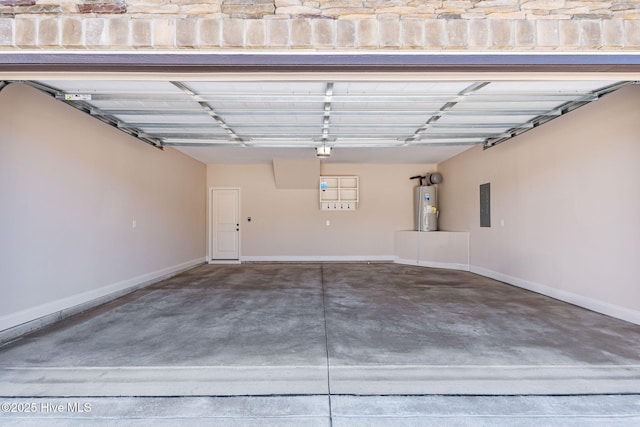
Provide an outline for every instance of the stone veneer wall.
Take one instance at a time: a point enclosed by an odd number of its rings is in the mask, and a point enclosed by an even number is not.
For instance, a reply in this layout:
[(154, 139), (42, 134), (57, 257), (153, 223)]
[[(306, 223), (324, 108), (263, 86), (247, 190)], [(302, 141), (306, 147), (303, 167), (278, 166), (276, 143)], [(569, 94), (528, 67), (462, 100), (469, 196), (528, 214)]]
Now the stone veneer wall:
[(343, 0), (0, 0), (0, 50), (37, 49), (277, 49), (353, 50), (358, 49), (436, 50), (562, 50), (631, 50), (640, 48), (640, 0), (427, 0), (383, 0), (365, 1)]

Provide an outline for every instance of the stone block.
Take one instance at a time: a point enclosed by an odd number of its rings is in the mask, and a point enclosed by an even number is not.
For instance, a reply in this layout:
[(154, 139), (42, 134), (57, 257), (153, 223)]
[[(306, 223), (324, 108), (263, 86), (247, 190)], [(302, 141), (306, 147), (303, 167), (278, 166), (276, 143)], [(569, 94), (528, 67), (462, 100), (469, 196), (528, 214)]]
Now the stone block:
[(186, 48), (198, 46), (198, 39), (197, 34), (198, 26), (198, 22), (197, 18), (192, 18), (183, 18), (176, 20), (176, 43), (177, 47), (186, 47)]
[(153, 46), (161, 48), (173, 48), (176, 44), (176, 22), (174, 18), (155, 18), (153, 24)]
[(322, 10), (322, 16), (324, 16), (339, 19), (353, 19), (357, 20), (366, 19), (373, 19), (377, 17), (373, 9), (363, 8), (350, 8), (348, 9), (330, 9)]
[(261, 18), (265, 16), (275, 14), (275, 7), (274, 0), (225, 0), (221, 6), (222, 13), (227, 14), (234, 18), (243, 18), (248, 19), (257, 18)]
[(456, 19), (475, 20), (487, 19), (488, 18), (486, 14), (481, 12), (472, 12), (470, 13), (463, 13), (459, 15), (460, 16), (453, 19)]
[(220, 12), (221, 5), (220, 4), (220, 0), (179, 0), (127, 0), (128, 2), (139, 1), (161, 1), (167, 3), (176, 3), (182, 6), (203, 5), (207, 5), (211, 8), (208, 10), (213, 10), (216, 8), (218, 8), (217, 12)]
[(305, 15), (315, 15), (319, 16), (321, 14), (321, 10), (317, 8), (313, 8), (305, 6), (294, 6), (278, 7), (275, 12), (277, 16), (278, 15), (296, 16)]
[(553, 48), (558, 46), (559, 39), (558, 32), (558, 20), (537, 20), (536, 23), (536, 47), (541, 48)]
[[(364, 6), (363, 1), (353, 0), (319, 0), (321, 7), (325, 9), (328, 8), (345, 8), (359, 6)], [(391, 3), (391, 1), (381, 1), (383, 2), (375, 1), (367, 1), (365, 6), (375, 9), (375, 7), (386, 4), (387, 3)]]
[(15, 19), (15, 41), (17, 46), (22, 47), (32, 47), (36, 46), (37, 42), (36, 38), (37, 36), (37, 23), (36, 19), (23, 16), (17, 16)]
[(247, 20), (245, 24), (246, 27), (245, 32), (245, 45), (248, 47), (264, 47), (266, 44), (266, 25), (265, 20), (253, 19), (251, 20)]
[(154, 15), (163, 14), (179, 14), (181, 11), (181, 5), (171, 3), (166, 0), (144, 0), (134, 2), (130, 1), (127, 6), (127, 10), (128, 14), (150, 14)]
[(209, 0), (209, 4), (211, 4), (212, 12), (213, 13), (222, 13), (221, 6), (223, 0)]
[(357, 22), (357, 46), (361, 48), (373, 48), (378, 47), (378, 21), (374, 19), (366, 19)]
[(603, 46), (610, 47), (619, 47), (623, 46), (624, 34), (624, 27), (622, 19), (612, 19), (608, 20), (602, 20), (602, 42)]
[(581, 18), (588, 17), (590, 14), (589, 8), (583, 2), (581, 6), (571, 7), (567, 7), (558, 10), (554, 10), (553, 13), (566, 15), (570, 17), (574, 17)]
[(89, 1), (90, 2), (82, 3), (77, 5), (78, 12), (82, 14), (123, 14), (127, 12), (127, 7), (124, 1), (103, 2)]
[(83, 29), (82, 20), (75, 17), (63, 17), (62, 20), (62, 39), (61, 43), (63, 47), (81, 47), (84, 45), (83, 40)]
[(558, 22), (559, 46), (563, 48), (571, 48), (580, 46), (580, 26), (578, 21), (570, 20), (562, 20)]
[(628, 0), (626, 1), (622, 1), (618, 3), (618, 2), (609, 5), (610, 9), (614, 12), (625, 12), (637, 10), (638, 6), (633, 0)]
[(580, 30), (580, 43), (582, 47), (596, 48), (603, 46), (602, 39), (602, 29), (600, 20), (579, 20)]
[(320, 2), (319, 7), (322, 11), (322, 15), (334, 17), (346, 17), (352, 15), (367, 15), (372, 18), (376, 13), (375, 7), (367, 3), (366, 5), (362, 2), (354, 1), (330, 1), (328, 2)]
[(107, 43), (108, 37), (108, 27), (106, 19), (99, 17), (95, 18), (87, 17), (83, 17), (84, 37), (84, 43), (86, 47), (98, 47), (103, 46)]
[(131, 45), (134, 47), (147, 47), (152, 46), (152, 19), (133, 19), (131, 22)]
[(400, 21), (397, 19), (378, 19), (379, 39), (379, 47), (400, 47)]
[(14, 44), (13, 35), (13, 25), (15, 20), (11, 18), (0, 18), (0, 46), (6, 47), (7, 46), (11, 46)]
[[(190, 2), (183, 0), (169, 1), (171, 0), (127, 0), (128, 5), (128, 9), (127, 11), (129, 15), (136, 14), (164, 14), (171, 13), (176, 14), (185, 13), (185, 8), (195, 5)], [(194, 6), (202, 6), (197, 4)]]
[(470, 48), (486, 48), (490, 46), (490, 30), (489, 21), (485, 20), (473, 20), (469, 22), (469, 39), (468, 44)]
[(244, 47), (244, 19), (233, 19), (228, 19), (222, 20), (222, 46), (227, 47)]
[(221, 19), (212, 18), (199, 19), (199, 38), (200, 36), (199, 45), (201, 47), (219, 47), (221, 44)]
[(467, 46), (468, 40), (468, 21), (464, 20), (454, 19), (446, 22), (447, 42), (447, 47), (452, 48), (463, 48)]
[[(0, 15), (14, 16), (17, 14), (46, 15), (59, 15), (62, 13), (62, 9), (59, 5), (53, 4), (37, 4), (23, 7), (21, 6), (16, 7), (12, 6), (3, 6), (2, 1), (0, 0)], [(75, 10), (72, 12), (75, 13)]]
[(271, 19), (267, 21), (267, 47), (284, 47), (289, 46), (289, 19)]
[(291, 31), (290, 38), (292, 47), (311, 47), (311, 37), (312, 29), (311, 24), (309, 19), (300, 18), (291, 20)]
[(415, 3), (415, 11), (411, 15), (417, 17), (435, 19), (436, 17), (436, 6), (440, 8), (440, 2), (429, 1), (425, 2), (420, 1)]
[(293, 6), (298, 6), (302, 5), (302, 0), (275, 0), (274, 4), (276, 8), (286, 7)]
[(429, 19), (425, 21), (425, 48), (443, 48), (446, 44), (447, 36), (446, 21), (439, 19)]
[[(415, 7), (410, 7), (398, 5), (386, 5), (382, 6), (376, 8), (376, 13), (379, 15), (383, 15), (404, 16), (409, 15), (415, 12)], [(390, 3), (392, 2), (387, 2)]]
[(515, 41), (514, 43), (516, 48), (531, 47), (535, 47), (536, 35), (536, 31), (535, 22), (530, 20), (520, 20), (515, 22), (514, 35)]
[(491, 20), (490, 23), (491, 30), (492, 46), (495, 48), (509, 48), (513, 46), (513, 20)]
[(509, 19), (518, 21), (526, 19), (526, 12), (518, 10), (519, 11), (511, 11), (501, 12), (497, 11), (495, 12), (487, 13), (487, 19)]
[(624, 47), (629, 48), (636, 48), (640, 47), (640, 20), (624, 20), (624, 30), (626, 37), (626, 42)]
[(210, 4), (207, 3), (203, 4), (186, 5), (180, 6), (180, 12), (188, 16), (205, 15), (216, 15), (216, 14), (220, 15), (220, 12), (214, 12)]
[(58, 12), (62, 15), (73, 15), (77, 13), (78, 13), (77, 5), (74, 3), (67, 1), (62, 1), (59, 5), (60, 12)]
[(530, 10), (547, 11), (552, 10), (561, 9), (565, 6), (566, 0), (523, 0), (522, 3), (521, 8), (526, 10)]
[(38, 46), (46, 47), (47, 46), (60, 46), (60, 22), (58, 18), (47, 18), (39, 20), (38, 31)]
[(436, 9), (436, 13), (438, 18), (440, 19), (447, 20), (454, 20), (461, 19), (462, 15), (466, 15), (466, 10), (464, 9), (457, 9), (453, 10), (444, 8), (446, 9)]
[(336, 23), (337, 22), (333, 20), (323, 19), (311, 19), (312, 27), (312, 45), (319, 47), (330, 47), (334, 46)]
[(416, 48), (422, 47), (424, 43), (424, 21), (421, 19), (413, 18), (401, 19), (401, 47)]
[(32, 6), (36, 4), (36, 0), (0, 0), (0, 6), (7, 6), (16, 7), (21, 6), (25, 7), (28, 6)]
[(129, 46), (129, 18), (114, 18), (108, 20), (108, 35), (109, 33), (108, 44), (110, 46)]
[(350, 20), (337, 20), (336, 23), (336, 43), (337, 47), (355, 47), (357, 42), (356, 25), (356, 21)]
[(513, 3), (520, 3), (520, 1), (516, 2), (512, 0), (480, 0), (473, 4), (474, 8), (482, 9), (497, 10), (510, 10), (519, 7), (516, 5)]

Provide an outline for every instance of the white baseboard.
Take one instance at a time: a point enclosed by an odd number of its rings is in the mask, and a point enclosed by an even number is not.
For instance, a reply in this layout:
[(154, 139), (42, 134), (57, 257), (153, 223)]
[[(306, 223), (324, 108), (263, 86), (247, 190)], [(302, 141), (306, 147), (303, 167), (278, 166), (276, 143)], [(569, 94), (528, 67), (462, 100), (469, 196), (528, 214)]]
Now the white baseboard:
[(205, 258), (200, 258), (112, 284), (33, 307), (14, 313), (0, 317), (0, 342), (6, 342), (24, 334), (41, 328), (64, 318), (110, 301), (126, 294), (166, 279), (204, 263)]
[(558, 289), (538, 283), (529, 281), (490, 270), (475, 266), (470, 266), (469, 271), (487, 277), (507, 283), (511, 285), (525, 289), (559, 300), (578, 306), (603, 314), (640, 325), (640, 311), (630, 309), (622, 307), (570, 292)]
[(398, 259), (393, 262), (399, 264), (417, 266), (433, 268), (437, 268), (454, 270), (469, 271), (469, 264), (449, 263), (427, 261), (423, 261), (403, 259)]
[(241, 257), (241, 262), (394, 262), (397, 258), (396, 256), (390, 255), (388, 256), (247, 256)]

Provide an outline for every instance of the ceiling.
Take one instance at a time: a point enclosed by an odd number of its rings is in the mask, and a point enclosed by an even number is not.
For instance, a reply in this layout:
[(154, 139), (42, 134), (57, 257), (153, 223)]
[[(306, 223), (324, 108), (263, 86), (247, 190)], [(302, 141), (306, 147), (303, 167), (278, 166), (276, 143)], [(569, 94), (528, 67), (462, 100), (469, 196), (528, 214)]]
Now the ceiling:
[(476, 145), (488, 147), (498, 144), (595, 100), (627, 83), (614, 81), (366, 81), (355, 79), (348, 81), (205, 81), (39, 80), (28, 83), (154, 146), (171, 146), (205, 163), (266, 163), (275, 158), (314, 158), (316, 147), (332, 147), (330, 162), (403, 163), (437, 163)]

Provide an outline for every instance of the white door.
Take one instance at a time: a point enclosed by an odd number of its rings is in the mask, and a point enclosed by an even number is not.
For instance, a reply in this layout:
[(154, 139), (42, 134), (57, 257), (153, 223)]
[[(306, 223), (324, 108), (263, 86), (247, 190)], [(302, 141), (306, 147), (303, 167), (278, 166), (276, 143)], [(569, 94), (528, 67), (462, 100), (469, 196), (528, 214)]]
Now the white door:
[(239, 247), (240, 237), (239, 189), (221, 189), (211, 188), (211, 245), (210, 252), (212, 260), (238, 260), (240, 253)]

